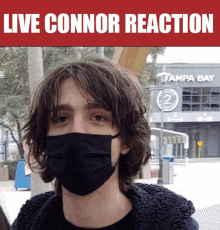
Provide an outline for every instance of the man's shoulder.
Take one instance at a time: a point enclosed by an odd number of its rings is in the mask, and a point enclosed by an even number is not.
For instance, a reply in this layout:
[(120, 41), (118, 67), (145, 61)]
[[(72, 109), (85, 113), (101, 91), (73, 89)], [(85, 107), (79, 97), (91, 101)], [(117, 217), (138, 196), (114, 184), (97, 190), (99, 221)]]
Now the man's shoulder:
[(150, 200), (152, 206), (163, 205), (163, 207), (167, 207), (171, 210), (175, 207), (184, 208), (191, 214), (195, 213), (195, 209), (192, 202), (184, 197), (160, 185), (148, 184), (144, 184), (138, 183), (134, 185), (135, 194), (139, 196), (140, 200), (142, 200), (142, 202), (147, 202)]
[[(164, 199), (160, 199), (162, 202), (165, 198), (167, 199), (165, 200), (170, 202), (176, 200), (174, 201), (178, 201), (178, 203), (183, 203), (187, 202), (187, 203), (191, 204), (192, 202), (188, 200), (184, 197), (160, 185), (150, 184), (148, 184), (136, 183), (134, 186), (135, 193), (142, 197), (149, 197), (152, 199), (157, 199), (162, 196)], [(174, 204), (175, 206), (175, 203)]]
[[(190, 200), (188, 200), (182, 196), (175, 193), (164, 187), (159, 185), (147, 184), (135, 183), (133, 189), (127, 193), (134, 206), (134, 213), (136, 217), (142, 215), (144, 220), (144, 225), (148, 226), (152, 226), (156, 229), (170, 229), (169, 226), (178, 226), (178, 229), (187, 229), (191, 220), (192, 220), (191, 216), (195, 211), (193, 204)], [(155, 221), (159, 219), (161, 221)]]
[(54, 191), (50, 191), (45, 193), (39, 194), (27, 200), (25, 204), (23, 204), (17, 217), (12, 226), (12, 229), (26, 229), (25, 226), (28, 226), (28, 223), (34, 219), (44, 208), (45, 206), (49, 206), (46, 204), (49, 203), (52, 198), (56, 196)]
[(50, 191), (48, 192), (39, 194), (27, 200), (25, 204), (22, 206), (21, 211), (23, 208), (27, 208), (31, 206), (32, 209), (35, 208), (37, 209), (46, 203), (50, 198), (55, 196), (55, 192), (54, 191)]

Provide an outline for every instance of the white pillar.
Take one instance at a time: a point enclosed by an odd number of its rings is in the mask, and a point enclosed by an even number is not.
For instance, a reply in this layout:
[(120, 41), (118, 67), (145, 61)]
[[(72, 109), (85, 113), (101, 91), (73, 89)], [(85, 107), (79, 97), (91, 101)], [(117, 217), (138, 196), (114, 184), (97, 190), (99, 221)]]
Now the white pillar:
[(149, 159), (145, 166), (142, 167), (143, 179), (150, 179), (151, 177), (151, 168), (150, 164), (151, 166), (150, 160), (151, 159)]
[[(29, 80), (30, 92), (31, 98), (42, 80), (44, 75), (43, 70), (43, 65), (42, 52), (41, 47), (28, 47), (28, 62)], [(53, 187), (51, 183), (44, 183), (42, 179), (40, 177), (38, 173), (33, 173), (32, 171), (31, 176), (31, 197), (44, 192), (53, 190)]]
[(166, 147), (166, 154), (169, 155), (173, 155), (173, 144), (167, 144)]

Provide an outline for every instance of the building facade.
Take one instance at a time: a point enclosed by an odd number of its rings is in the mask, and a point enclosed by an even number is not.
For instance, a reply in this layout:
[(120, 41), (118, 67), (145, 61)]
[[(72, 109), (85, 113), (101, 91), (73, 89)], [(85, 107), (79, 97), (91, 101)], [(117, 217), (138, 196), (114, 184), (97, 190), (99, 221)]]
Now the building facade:
[[(164, 65), (166, 66), (166, 72), (171, 74), (170, 76), (166, 76), (164, 87), (164, 108), (163, 119), (164, 129), (185, 133), (189, 136), (189, 147), (187, 151), (188, 158), (202, 157), (200, 158), (215, 158), (220, 157), (220, 64), (198, 64), (176, 63), (171, 63), (173, 64), (157, 64), (158, 73), (163, 72)], [(152, 127), (161, 128), (161, 122), (162, 92), (161, 88), (159, 89), (152, 90), (152, 98), (151, 121)], [(170, 146), (173, 155), (180, 156), (180, 146)], [(157, 87), (161, 87), (163, 83), (159, 82)], [(198, 142), (202, 143), (202, 147), (199, 147)], [(157, 148), (154, 152), (158, 152)]]

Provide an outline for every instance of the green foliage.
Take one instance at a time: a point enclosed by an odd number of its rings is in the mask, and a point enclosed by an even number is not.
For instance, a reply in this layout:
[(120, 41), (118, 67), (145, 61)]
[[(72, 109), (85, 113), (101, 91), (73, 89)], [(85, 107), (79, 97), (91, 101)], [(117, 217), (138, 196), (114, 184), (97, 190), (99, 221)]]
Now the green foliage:
[(112, 59), (115, 52), (115, 47), (104, 47), (104, 53), (105, 57), (108, 57), (106, 58)]
[(80, 49), (77, 49), (77, 47), (42, 47), (42, 51), (43, 61), (44, 72), (46, 72), (48, 68), (52, 65), (61, 61), (66, 58), (75, 58), (77, 57), (77, 53), (80, 52)]
[(166, 47), (152, 47), (150, 54), (151, 54), (153, 61), (153, 63), (157, 63), (156, 62), (158, 55), (163, 55), (165, 51)]
[(4, 167), (2, 166), (7, 165), (9, 169), (9, 180), (13, 180), (15, 179), (15, 175), (17, 163), (17, 161), (5, 161), (0, 163), (0, 167)]
[[(27, 112), (26, 106), (29, 101), (28, 75), (27, 68), (27, 48), (25, 47), (20, 48), (16, 47), (0, 47), (0, 68), (4, 73), (5, 77), (0, 79), (0, 104), (1, 108), (0, 113), (0, 118), (7, 118), (5, 117), (8, 113), (7, 119), (9, 119), (9, 123), (15, 123), (15, 120), (12, 114), (16, 114), (18, 117), (18, 119), (23, 119)], [(13, 124), (10, 125), (13, 126)]]
[(48, 69), (50, 67), (57, 63), (66, 59), (79, 59), (84, 56), (94, 54), (96, 51), (95, 47), (42, 47), (43, 63), (44, 67), (44, 71), (45, 73)]
[(157, 72), (156, 71), (156, 62), (158, 55), (160, 55), (164, 54), (166, 47), (152, 47), (151, 50), (150, 54), (153, 60), (152, 63), (146, 63), (142, 73), (142, 76), (147, 76), (148, 85), (152, 85), (157, 83), (158, 82), (158, 78), (156, 76)]
[(150, 55), (151, 55), (153, 60), (152, 63), (146, 63), (142, 72), (142, 76), (139, 77), (139, 80), (142, 86), (143, 90), (143, 94), (144, 100), (146, 104), (148, 116), (147, 114), (148, 119), (149, 117), (151, 102), (151, 94), (149, 88), (153, 85), (158, 84), (156, 83), (160, 80), (156, 77), (157, 72), (156, 71), (156, 61), (159, 54), (161, 55), (162, 54), (165, 52), (165, 47), (152, 47), (151, 50)]
[[(0, 125), (5, 128), (9, 130), (12, 137), (16, 143), (18, 147), (20, 154), (23, 155), (23, 150), (21, 138), (21, 126), (24, 120), (28, 113), (29, 99), (28, 69), (27, 60), (27, 47), (0, 47), (0, 70), (4, 72), (4, 77), (0, 79)], [(18, 139), (13, 135), (13, 131), (17, 131), (18, 135)]]

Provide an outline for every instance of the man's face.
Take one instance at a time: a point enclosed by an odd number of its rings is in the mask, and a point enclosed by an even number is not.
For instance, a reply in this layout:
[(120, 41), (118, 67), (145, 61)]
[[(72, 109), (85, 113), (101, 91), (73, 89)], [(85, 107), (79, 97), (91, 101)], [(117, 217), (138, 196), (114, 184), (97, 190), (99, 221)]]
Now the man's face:
[[(73, 79), (69, 78), (62, 83), (59, 90), (58, 105), (58, 111), (56, 116), (53, 121), (49, 120), (49, 126), (47, 135), (52, 136), (61, 135), (69, 133), (78, 133), (95, 134), (108, 135), (115, 136), (119, 131), (117, 127), (112, 127), (112, 112), (100, 107), (91, 96), (86, 93)], [(126, 146), (122, 146), (120, 137), (119, 137), (112, 140), (112, 146), (111, 144), (112, 154), (112, 165), (114, 166), (117, 162), (121, 154), (126, 154), (129, 150)]]

